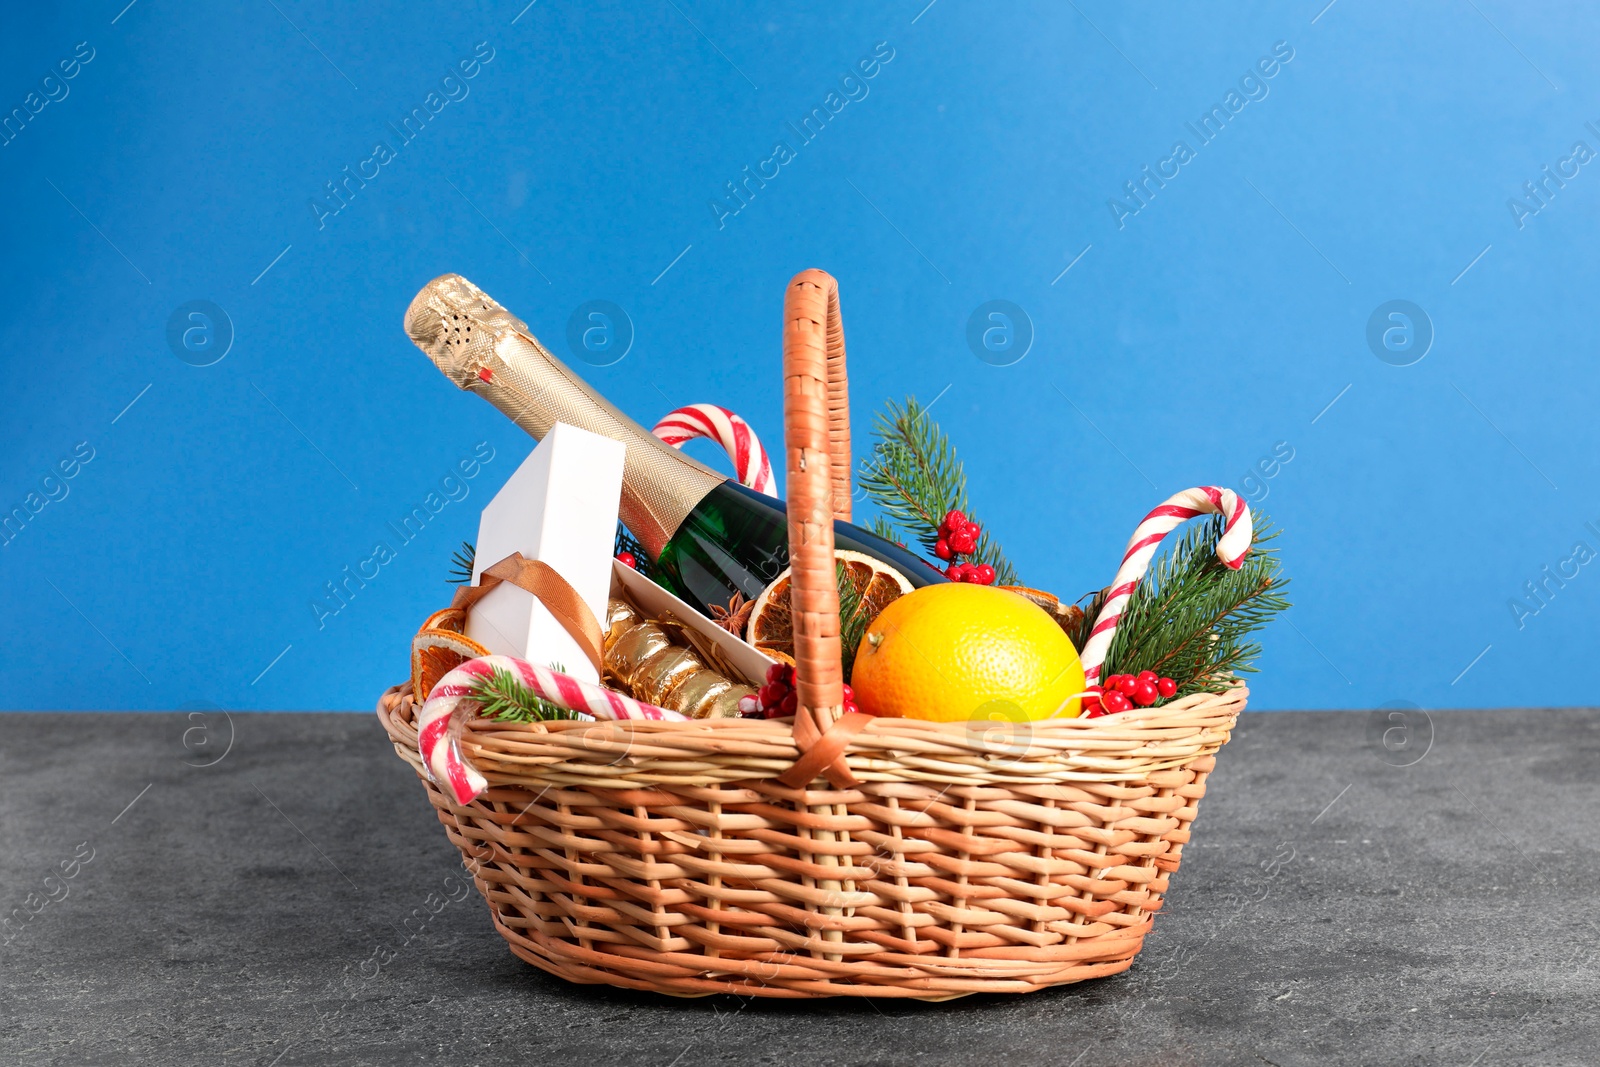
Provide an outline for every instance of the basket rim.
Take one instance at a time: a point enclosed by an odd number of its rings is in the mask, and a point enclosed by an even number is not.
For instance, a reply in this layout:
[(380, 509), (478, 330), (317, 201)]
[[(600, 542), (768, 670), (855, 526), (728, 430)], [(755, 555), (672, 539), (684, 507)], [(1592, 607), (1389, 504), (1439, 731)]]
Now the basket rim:
[[(1228, 739), (1248, 696), (1248, 687), (1237, 678), (1222, 694), (1195, 694), (1159, 708), (1138, 709), (1095, 718), (1056, 718), (1024, 722), (972, 720), (943, 723), (876, 717), (851, 739), (843, 757), (859, 782), (997, 786), (1068, 784), (1072, 782), (1138, 782), (1216, 753)], [(461, 724), (461, 751), (493, 785), (604, 787), (614, 789), (712, 785), (778, 777), (802, 755), (790, 721), (745, 719), (506, 722), (472, 717)], [(420, 769), (412, 694), (401, 684), (385, 691), (376, 711), (398, 752)]]

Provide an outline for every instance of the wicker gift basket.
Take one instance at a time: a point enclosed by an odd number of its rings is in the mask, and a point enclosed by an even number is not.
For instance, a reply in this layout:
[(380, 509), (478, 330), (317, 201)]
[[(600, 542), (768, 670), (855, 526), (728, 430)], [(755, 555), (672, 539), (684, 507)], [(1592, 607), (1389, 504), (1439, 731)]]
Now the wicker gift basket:
[(973, 993), (1018, 993), (1123, 971), (1137, 954), (1177, 870), (1206, 781), (1248, 695), (1243, 685), (1115, 715), (1015, 723), (922, 721), (843, 714), (832, 518), (850, 517), (850, 450), (843, 336), (835, 281), (822, 271), (806, 271), (786, 291), (784, 341), (787, 490), (799, 711), (791, 721), (750, 719), (505, 722), (473, 717), (459, 724), (459, 753), (487, 780), (488, 789), (466, 805), (431, 780), (419, 751), (416, 700), (406, 686), (385, 693), (377, 712), (398, 753), (415, 771), (514, 954), (559, 977), (685, 996), (725, 993), (778, 997), (869, 996), (941, 1000)]

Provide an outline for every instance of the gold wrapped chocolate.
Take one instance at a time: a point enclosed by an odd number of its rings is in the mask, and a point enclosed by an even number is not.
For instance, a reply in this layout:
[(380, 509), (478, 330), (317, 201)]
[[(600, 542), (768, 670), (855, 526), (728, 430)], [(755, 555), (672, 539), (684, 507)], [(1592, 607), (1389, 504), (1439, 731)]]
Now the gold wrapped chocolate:
[[(645, 618), (627, 601), (613, 597), (608, 603), (608, 632), (605, 638), (603, 660), (608, 677), (628, 690), (635, 698), (695, 718), (739, 717), (739, 699), (756, 692), (752, 687), (734, 681), (708, 666), (698, 651), (685, 642), (687, 637), (670, 618), (657, 622)], [(676, 642), (670, 630), (679, 633)]]

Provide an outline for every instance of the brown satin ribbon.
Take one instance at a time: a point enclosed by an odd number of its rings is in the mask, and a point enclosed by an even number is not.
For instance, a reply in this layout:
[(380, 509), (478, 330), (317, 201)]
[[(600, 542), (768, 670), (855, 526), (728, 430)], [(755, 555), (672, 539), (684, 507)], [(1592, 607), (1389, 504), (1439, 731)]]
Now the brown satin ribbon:
[(541, 561), (527, 559), (519, 553), (514, 553), (482, 572), (479, 585), (458, 588), (451, 607), (466, 610), (504, 580), (528, 592), (539, 600), (577, 643), (600, 675), (604, 676), (602, 630), (592, 610), (571, 585), (553, 568)]
[(843, 755), (851, 740), (873, 720), (873, 716), (857, 713), (845, 714), (819, 734), (810, 713), (806, 711), (796, 718), (794, 733), (797, 744), (804, 749), (799, 759), (777, 779), (789, 788), (804, 789), (822, 773), (836, 788), (847, 788), (861, 784), (849, 771)]

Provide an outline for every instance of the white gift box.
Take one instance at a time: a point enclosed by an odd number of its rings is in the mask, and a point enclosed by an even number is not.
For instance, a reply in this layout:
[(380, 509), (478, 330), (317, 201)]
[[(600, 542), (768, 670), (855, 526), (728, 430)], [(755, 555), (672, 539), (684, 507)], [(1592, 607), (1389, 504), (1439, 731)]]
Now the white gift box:
[[(473, 582), (478, 585), (482, 572), (514, 553), (546, 563), (572, 585), (604, 629), (626, 449), (621, 442), (558, 421), (483, 510), (476, 545)], [(582, 648), (532, 594), (505, 581), (474, 603), (468, 614), (465, 634), (493, 652), (518, 657), (543, 665), (560, 665), (566, 674), (598, 684), (600, 678)]]

